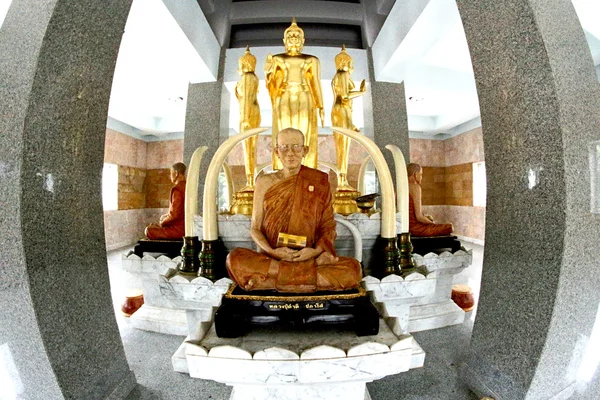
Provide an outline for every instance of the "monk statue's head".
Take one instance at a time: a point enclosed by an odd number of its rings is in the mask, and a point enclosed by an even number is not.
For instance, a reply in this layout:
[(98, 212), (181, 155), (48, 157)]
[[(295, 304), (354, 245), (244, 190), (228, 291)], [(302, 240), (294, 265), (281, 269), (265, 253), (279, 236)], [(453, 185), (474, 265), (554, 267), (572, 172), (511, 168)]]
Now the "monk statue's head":
[(352, 72), (353, 68), (353, 62), (351, 57), (346, 51), (345, 45), (342, 45), (342, 49), (340, 53), (338, 53), (335, 57), (335, 61), (336, 69), (339, 71), (345, 71)]
[(299, 168), (303, 158), (306, 154), (308, 148), (305, 144), (304, 134), (300, 130), (293, 128), (286, 128), (277, 133), (276, 138), (276, 146), (274, 150), (281, 161), (284, 168), (291, 169)]
[(416, 182), (420, 184), (422, 179), (422, 168), (419, 164), (415, 163), (409, 163), (407, 166), (407, 175), (410, 181), (411, 178), (415, 180)]
[(247, 46), (244, 55), (241, 56), (239, 60), (239, 70), (240, 74), (250, 72), (254, 72), (256, 67), (256, 62), (257, 62), (256, 58), (250, 51), (249, 46)]
[(186, 165), (184, 163), (178, 162), (174, 164), (173, 164), (170, 169), (170, 178), (173, 183), (177, 183), (182, 180), (185, 180), (186, 169)]
[(301, 54), (303, 48), (304, 42), (304, 33), (302, 29), (296, 24), (296, 20), (294, 17), (292, 23), (284, 32), (284, 37), (283, 41), (286, 48), (286, 52), (290, 55), (296, 55)]

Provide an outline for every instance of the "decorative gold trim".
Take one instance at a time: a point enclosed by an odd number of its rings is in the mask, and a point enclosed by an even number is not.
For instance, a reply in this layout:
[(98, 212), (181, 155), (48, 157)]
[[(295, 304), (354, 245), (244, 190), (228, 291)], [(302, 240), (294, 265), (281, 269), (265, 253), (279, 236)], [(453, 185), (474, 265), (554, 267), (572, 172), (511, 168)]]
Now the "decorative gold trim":
[(360, 286), (357, 288), (359, 293), (345, 294), (319, 295), (318, 294), (310, 296), (303, 295), (301, 296), (272, 296), (250, 295), (233, 295), (232, 293), (238, 285), (234, 283), (225, 294), (224, 297), (232, 299), (241, 300), (264, 301), (290, 302), (297, 301), (318, 301), (342, 299), (352, 299), (367, 296), (366, 290)]

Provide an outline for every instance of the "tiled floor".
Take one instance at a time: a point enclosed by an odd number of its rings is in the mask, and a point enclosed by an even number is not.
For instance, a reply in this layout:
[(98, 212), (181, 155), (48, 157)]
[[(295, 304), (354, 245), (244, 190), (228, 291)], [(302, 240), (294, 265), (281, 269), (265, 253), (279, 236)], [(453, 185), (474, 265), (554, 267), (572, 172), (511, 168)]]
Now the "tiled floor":
[[(207, 399), (224, 400), (230, 398), (231, 388), (215, 382), (191, 378), (187, 375), (174, 372), (171, 365), (171, 356), (185, 338), (137, 330), (132, 328), (128, 319), (123, 317), (120, 312), (120, 304), (128, 289), (139, 287), (139, 281), (121, 269), (121, 254), (125, 253), (131, 248), (123, 248), (108, 253), (108, 260), (112, 292), (116, 315), (126, 354), (131, 368), (136, 375), (139, 386), (127, 399)], [(477, 399), (457, 377), (457, 368), (467, 351), (472, 329), (475, 311), (467, 313), (464, 323), (456, 326), (415, 333), (413, 336), (425, 351), (426, 355), (424, 367), (382, 379), (368, 384), (368, 389), (373, 400), (390, 400), (394, 399), (419, 400), (433, 399), (446, 400), (472, 400)], [(470, 243), (464, 242), (465, 247), (473, 250), (473, 264), (459, 275), (455, 277), (455, 283), (470, 284), (477, 298), (483, 258), (483, 247)]]

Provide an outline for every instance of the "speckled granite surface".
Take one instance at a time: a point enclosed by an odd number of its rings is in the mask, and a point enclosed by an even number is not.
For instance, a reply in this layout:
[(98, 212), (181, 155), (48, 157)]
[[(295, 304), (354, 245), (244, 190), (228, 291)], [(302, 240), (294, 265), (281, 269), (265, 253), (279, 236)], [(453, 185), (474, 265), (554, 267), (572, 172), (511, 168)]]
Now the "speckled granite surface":
[(385, 145), (392, 144), (400, 148), (407, 162), (410, 162), (408, 130), (408, 122), (406, 110), (405, 90), (404, 83), (380, 82), (375, 81), (372, 66), (372, 51), (369, 50), (368, 55), (371, 80), (369, 87), (369, 92), (365, 96), (365, 134), (372, 136), (374, 141), (381, 150), (391, 171), (395, 183), (395, 172), (393, 158), (390, 151), (385, 149)]
[[(201, 171), (206, 171), (214, 154), (222, 142), (227, 139), (229, 132), (227, 127), (229, 122), (229, 93), (224, 87), (222, 78), (225, 61), (225, 51), (222, 49), (219, 70), (219, 80), (211, 82), (189, 84), (186, 102), (186, 112), (184, 146), (184, 163), (189, 166), (190, 160), (194, 151), (201, 146), (208, 146), (202, 158)], [(201, 173), (199, 179), (199, 193), (198, 198), (200, 211), (202, 202), (205, 174)]]
[(471, 344), (471, 355), (465, 363), (463, 376), (478, 393), (502, 399), (548, 399), (571, 390), (590, 334), (600, 296), (598, 274), (591, 273), (600, 258), (597, 235), (600, 230), (600, 217), (590, 213), (590, 169), (588, 163), (588, 144), (600, 138), (600, 92), (582, 30), (570, 1), (513, 0), (508, 3), (489, 1), (458, 1), (458, 5), (471, 51), (481, 110), (488, 182), (486, 229), (486, 252), (479, 309)]
[[(490, 191), (488, 195), (487, 248), (479, 313), (465, 376), (476, 390), (490, 389), (506, 398), (548, 398), (569, 389), (589, 336), (599, 298), (600, 275), (592, 273), (600, 256), (596, 240), (600, 225), (598, 214), (590, 214), (590, 180), (587, 150), (590, 142), (599, 140), (599, 90), (581, 28), (569, 1), (513, 0), (506, 2), (463, 0), (458, 2), (474, 61), (481, 106)], [(14, 0), (0, 34), (0, 98), (11, 100), (0, 102), (0, 203), (4, 206), (1, 219), (6, 234), (1, 236), (0, 344), (13, 360), (25, 398), (92, 398), (118, 397), (133, 384), (108, 303), (107, 265), (102, 261), (104, 242), (101, 231), (100, 173), (111, 73), (130, 1), (76, 2), (61, 0)], [(169, 366), (168, 359), (148, 358), (148, 365)], [(399, 110), (374, 106), (388, 119)], [(422, 369), (433, 382), (439, 379), (433, 370)], [(400, 84), (395, 100), (405, 99)], [(403, 384), (396, 380), (386, 394)], [(397, 134), (400, 124), (390, 124)], [(209, 101), (224, 99), (216, 94)]]
[(94, 399), (124, 396), (134, 387), (135, 379), (127, 364), (111, 304), (104, 241), (101, 196), (100, 190), (106, 120), (112, 75), (122, 31), (131, 1), (79, 2), (48, 0), (35, 1), (15, 0), (2, 27), (0, 38), (0, 162), (0, 177), (2, 213), (0, 301), (0, 339), (3, 367), (12, 363), (11, 377), (20, 398), (35, 399), (79, 398)]

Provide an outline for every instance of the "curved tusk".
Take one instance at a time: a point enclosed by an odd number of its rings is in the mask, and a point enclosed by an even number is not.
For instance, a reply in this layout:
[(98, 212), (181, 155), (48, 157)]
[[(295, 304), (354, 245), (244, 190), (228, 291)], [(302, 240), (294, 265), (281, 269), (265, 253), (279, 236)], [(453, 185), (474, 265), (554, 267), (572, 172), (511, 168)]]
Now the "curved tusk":
[(215, 153), (210, 163), (206, 173), (206, 179), (204, 191), (203, 206), (203, 216), (204, 220), (203, 229), (203, 241), (218, 240), (217, 211), (217, 196), (218, 174), (226, 157), (234, 146), (240, 142), (254, 135), (257, 135), (269, 129), (267, 128), (254, 128), (238, 134), (229, 138), (222, 143)]
[(372, 157), (368, 156), (361, 162), (360, 168), (358, 174), (358, 186), (357, 190), (363, 195), (366, 195), (366, 186), (364, 181), (365, 179), (366, 171), (368, 163), (371, 159), (371, 158)]
[(228, 163), (224, 161), (222, 166), (226, 181), (228, 192), (228, 207), (231, 208), (234, 198), (234, 190), (233, 181), (231, 169)]
[(401, 151), (397, 146), (389, 144), (385, 148), (391, 151), (394, 160), (396, 175), (396, 193), (397, 209), (401, 216), (401, 228), (402, 232), (409, 232), (409, 227), (408, 220), (409, 216), (408, 209), (409, 202), (408, 179), (405, 159)]
[(393, 183), (390, 171), (381, 151), (373, 141), (364, 135), (348, 129), (339, 127), (332, 127), (333, 131), (341, 133), (356, 141), (365, 148), (373, 160), (379, 177), (382, 193), (382, 209), (381, 238), (396, 238), (395, 210), (394, 193)]
[(200, 167), (203, 154), (207, 150), (207, 146), (201, 146), (195, 150), (191, 158), (186, 182), (185, 201), (185, 236), (194, 236), (194, 217), (198, 212), (198, 183), (200, 171)]
[(354, 241), (354, 258), (361, 262), (362, 262), (362, 236), (360, 232), (356, 226), (345, 219), (344, 217), (339, 214), (334, 214), (334, 218), (336, 222), (341, 224), (348, 228), (353, 237)]

